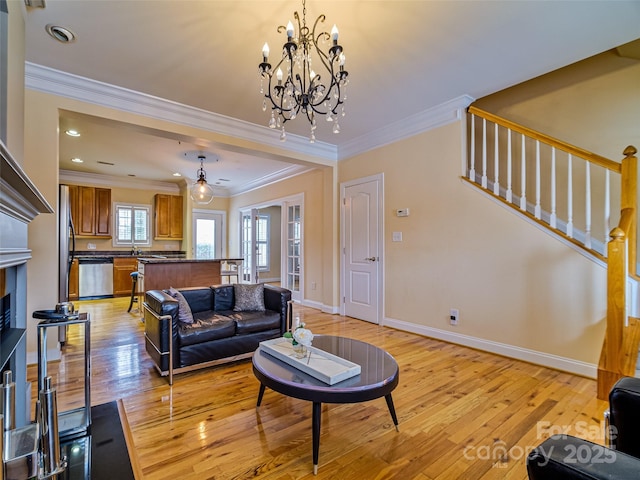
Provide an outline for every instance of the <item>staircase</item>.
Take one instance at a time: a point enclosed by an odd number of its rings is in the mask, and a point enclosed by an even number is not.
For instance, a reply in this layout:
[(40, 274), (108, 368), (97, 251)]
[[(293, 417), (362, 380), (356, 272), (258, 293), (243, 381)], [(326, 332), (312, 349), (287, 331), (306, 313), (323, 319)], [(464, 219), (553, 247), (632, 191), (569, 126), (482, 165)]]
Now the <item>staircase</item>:
[(624, 158), (618, 163), (517, 124), (472, 106), (468, 110), (469, 163), (464, 179), (549, 231), (594, 261), (602, 263), (607, 269), (607, 298), (606, 331), (598, 367), (597, 390), (598, 399), (606, 400), (613, 384), (622, 376), (636, 376), (640, 338), (640, 320), (630, 315), (636, 315), (640, 285), (640, 279), (637, 275), (637, 149), (629, 145), (623, 152)]

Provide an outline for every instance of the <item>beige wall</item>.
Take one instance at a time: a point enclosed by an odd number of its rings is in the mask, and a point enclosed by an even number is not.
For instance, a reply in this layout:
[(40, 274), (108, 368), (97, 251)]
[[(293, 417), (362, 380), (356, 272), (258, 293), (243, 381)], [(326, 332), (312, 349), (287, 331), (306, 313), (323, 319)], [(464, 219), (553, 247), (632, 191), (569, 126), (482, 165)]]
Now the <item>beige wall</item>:
[(618, 56), (614, 51), (609, 51), (497, 93), (478, 100), (476, 106), (584, 149), (617, 161), (622, 160), (625, 146), (634, 145), (640, 149), (640, 60)]
[(25, 11), (24, 2), (17, 0), (10, 0), (7, 2), (8, 8), (8, 48), (7, 71), (7, 132), (6, 145), (13, 157), (19, 164), (23, 166), (24, 150), (24, 144), (23, 140), (24, 134), (24, 105), (25, 43), (24, 39), (25, 33), (24, 15)]
[[(312, 171), (272, 185), (267, 188), (252, 191), (232, 198), (229, 207), (229, 236), (230, 256), (239, 255), (239, 218), (235, 212), (253, 206), (268, 205), (277, 200), (285, 198), (293, 195), (304, 194), (304, 275), (305, 289), (303, 298), (309, 302), (316, 304), (324, 309), (329, 310), (337, 306), (337, 300), (332, 294), (332, 290), (321, 288), (311, 291), (310, 284), (315, 283), (321, 287), (325, 278), (333, 279), (336, 275), (332, 268), (334, 261), (331, 243), (324, 240), (327, 235), (334, 239), (337, 235), (337, 230), (334, 224), (326, 219), (323, 215), (327, 202), (331, 202), (325, 187), (326, 182), (333, 182), (333, 168), (327, 167), (321, 167)], [(329, 195), (335, 195), (333, 188)]]
[[(343, 182), (379, 173), (384, 173), (385, 317), (387, 322), (406, 322), (407, 329), (418, 331), (438, 330), (464, 342), (464, 336), (482, 339), (487, 344), (498, 343), (593, 364), (597, 363), (602, 343), (606, 302), (606, 277), (605, 270), (483, 195), (460, 180), (462, 160), (461, 138), (464, 127), (462, 123), (454, 123), (339, 163), (339, 181)], [(460, 324), (455, 327), (448, 325), (449, 308), (460, 309)], [(410, 208), (410, 217), (395, 217), (395, 209)], [(402, 231), (403, 242), (391, 242), (392, 231)]]

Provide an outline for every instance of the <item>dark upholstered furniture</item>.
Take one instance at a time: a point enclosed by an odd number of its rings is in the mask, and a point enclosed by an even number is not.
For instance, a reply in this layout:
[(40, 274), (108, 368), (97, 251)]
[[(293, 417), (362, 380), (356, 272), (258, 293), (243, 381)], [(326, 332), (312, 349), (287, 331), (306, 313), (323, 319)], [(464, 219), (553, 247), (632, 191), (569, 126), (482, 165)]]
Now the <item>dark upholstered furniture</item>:
[(591, 479), (640, 479), (640, 379), (628, 377), (620, 379), (613, 387), (609, 395), (610, 409), (605, 415), (608, 419), (609, 429), (609, 446), (606, 447), (568, 435), (556, 435), (546, 440), (530, 453), (527, 459), (527, 469), (530, 480)]
[(145, 293), (144, 313), (145, 321), (145, 343), (147, 352), (154, 361), (160, 374), (169, 376), (169, 383), (173, 384), (173, 374), (248, 357), (258, 348), (259, 342), (282, 336), (287, 328), (288, 313), (291, 291), (281, 288), (264, 284), (264, 311), (235, 311), (235, 285), (226, 284), (203, 287), (178, 289), (190, 307), (193, 319), (192, 323), (185, 323), (179, 319), (179, 301), (171, 296), (168, 291), (152, 290)]

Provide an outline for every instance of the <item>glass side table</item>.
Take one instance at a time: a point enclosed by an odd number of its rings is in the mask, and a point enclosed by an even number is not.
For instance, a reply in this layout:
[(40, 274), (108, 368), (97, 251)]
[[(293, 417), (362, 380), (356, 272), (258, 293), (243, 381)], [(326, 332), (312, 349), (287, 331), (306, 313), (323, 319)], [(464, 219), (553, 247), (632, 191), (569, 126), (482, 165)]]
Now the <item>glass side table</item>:
[(56, 327), (55, 333), (59, 327), (75, 324), (84, 324), (84, 406), (64, 412), (58, 412), (58, 428), (60, 440), (90, 434), (91, 418), (90, 381), (91, 372), (90, 357), (90, 314), (80, 312), (64, 316), (56, 315), (53, 311), (50, 318), (46, 318), (46, 311), (40, 311), (33, 314), (34, 318), (45, 318), (37, 325), (38, 345), (38, 393), (44, 388), (47, 371), (47, 332), (50, 327)]

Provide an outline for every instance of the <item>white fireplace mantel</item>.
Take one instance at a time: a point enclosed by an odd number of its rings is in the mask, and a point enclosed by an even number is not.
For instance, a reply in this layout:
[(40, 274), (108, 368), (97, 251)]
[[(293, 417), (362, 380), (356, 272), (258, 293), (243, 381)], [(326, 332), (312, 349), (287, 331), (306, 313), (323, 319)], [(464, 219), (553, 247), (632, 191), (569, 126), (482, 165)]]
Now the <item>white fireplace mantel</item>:
[(32, 257), (27, 244), (27, 226), (39, 213), (53, 213), (53, 209), (31, 181), (20, 166), (12, 156), (2, 141), (0, 143), (0, 268), (5, 268), (23, 263)]

